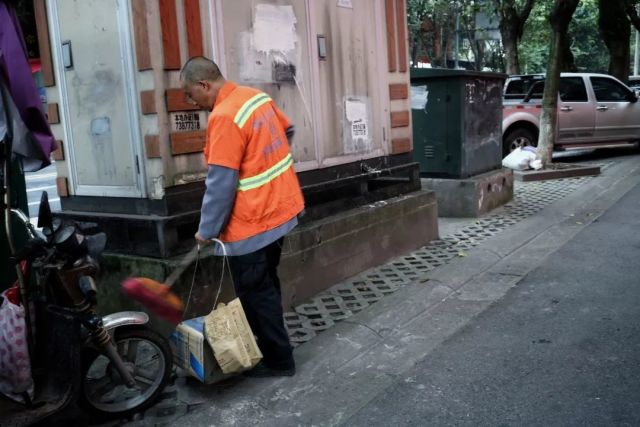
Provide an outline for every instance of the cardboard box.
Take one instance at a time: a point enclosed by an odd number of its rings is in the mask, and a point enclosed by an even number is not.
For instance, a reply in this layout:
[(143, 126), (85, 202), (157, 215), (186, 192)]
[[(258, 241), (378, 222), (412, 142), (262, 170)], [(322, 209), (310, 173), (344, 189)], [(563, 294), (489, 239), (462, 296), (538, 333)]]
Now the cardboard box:
[(186, 320), (179, 324), (171, 335), (170, 341), (174, 356), (174, 363), (195, 378), (206, 384), (215, 383), (231, 376), (231, 374), (223, 374), (214, 356), (213, 352), (204, 335), (204, 317), (199, 317), (194, 319)]

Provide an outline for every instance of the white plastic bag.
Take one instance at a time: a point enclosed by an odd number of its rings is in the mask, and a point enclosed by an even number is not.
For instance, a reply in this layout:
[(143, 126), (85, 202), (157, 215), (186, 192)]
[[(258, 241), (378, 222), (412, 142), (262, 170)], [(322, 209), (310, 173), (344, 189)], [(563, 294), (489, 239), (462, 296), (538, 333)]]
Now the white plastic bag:
[(539, 170), (543, 168), (543, 165), (542, 160), (538, 159), (531, 161), (529, 164), (531, 168), (535, 170)]
[(524, 150), (518, 147), (508, 155), (502, 160), (502, 166), (508, 168), (515, 170), (525, 170), (530, 168), (530, 162), (534, 161), (537, 157), (535, 153), (528, 150)]
[(31, 374), (31, 366), (29, 356), (26, 332), (25, 312), (23, 306), (12, 303), (6, 295), (11, 289), (2, 292), (2, 301), (0, 305), (0, 392), (13, 400), (24, 403), (23, 394), (27, 393), (33, 399), (34, 386)]

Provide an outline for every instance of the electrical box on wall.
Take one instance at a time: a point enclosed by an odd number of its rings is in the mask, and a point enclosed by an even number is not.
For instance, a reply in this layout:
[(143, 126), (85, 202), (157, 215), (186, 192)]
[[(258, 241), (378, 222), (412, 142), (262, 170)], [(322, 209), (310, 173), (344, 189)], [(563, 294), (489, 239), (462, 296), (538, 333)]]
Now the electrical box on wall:
[(273, 71), (273, 80), (278, 83), (295, 83), (296, 73), (296, 67), (294, 64), (288, 63), (274, 62), (272, 67)]

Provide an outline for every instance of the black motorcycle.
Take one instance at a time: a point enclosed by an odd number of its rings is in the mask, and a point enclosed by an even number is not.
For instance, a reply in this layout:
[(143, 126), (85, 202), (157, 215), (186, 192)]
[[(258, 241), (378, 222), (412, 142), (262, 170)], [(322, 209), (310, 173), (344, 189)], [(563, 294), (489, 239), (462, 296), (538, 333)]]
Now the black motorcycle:
[[(23, 212), (12, 207), (9, 199), (3, 204), (6, 232), (14, 257), (22, 304), (24, 308), (28, 343), (35, 390), (33, 400), (27, 396), (25, 405), (10, 404), (0, 398), (0, 425), (29, 425), (61, 410), (75, 399), (85, 411), (99, 415), (99, 419), (129, 416), (150, 406), (155, 402), (169, 380), (172, 368), (172, 353), (167, 340), (147, 326), (150, 317), (142, 312), (119, 312), (102, 317), (96, 313), (97, 293), (95, 278), (99, 271), (98, 257), (106, 245), (106, 237), (102, 232), (91, 235), (74, 223), (66, 223), (58, 218), (53, 218), (45, 191), (41, 198), (38, 220), (38, 231)], [(26, 228), (29, 239), (27, 245), (20, 249), (13, 248), (11, 217)], [(10, 161), (4, 161), (4, 195), (10, 194)]]

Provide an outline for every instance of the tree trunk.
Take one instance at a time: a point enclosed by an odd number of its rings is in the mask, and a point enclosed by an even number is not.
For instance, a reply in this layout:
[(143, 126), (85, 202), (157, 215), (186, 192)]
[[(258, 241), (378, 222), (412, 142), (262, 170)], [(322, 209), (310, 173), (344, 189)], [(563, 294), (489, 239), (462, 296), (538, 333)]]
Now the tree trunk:
[(474, 53), (475, 63), (475, 67), (477, 71), (482, 71), (484, 66), (485, 46), (485, 40), (475, 40), (474, 44), (475, 46)]
[(575, 59), (571, 49), (571, 45), (572, 41), (571, 36), (567, 34), (563, 42), (561, 53), (562, 58), (561, 61), (561, 72), (576, 72), (578, 71), (577, 67), (575, 63)]
[(504, 51), (505, 49), (506, 69), (506, 73), (511, 75), (514, 74), (520, 74), (520, 68), (518, 52), (518, 44), (516, 40), (515, 35), (507, 33), (502, 36)]
[(640, 18), (636, 10), (636, 5), (634, 0), (624, 0), (624, 5), (628, 16), (636, 31), (640, 31)]
[(629, 75), (630, 59), (630, 21), (627, 14), (625, 0), (599, 0), (599, 17), (598, 21), (600, 33), (609, 51), (610, 58), (609, 65), (609, 74), (614, 76), (623, 81), (627, 81)]
[(436, 26), (434, 33), (434, 52), (433, 59), (432, 63), (436, 66), (442, 66), (443, 50), (443, 31), (444, 31), (442, 26)]
[(536, 0), (525, 0), (522, 10), (518, 11), (514, 0), (493, 0), (493, 4), (499, 19), (499, 27), (506, 58), (506, 72), (509, 74), (520, 74), (520, 67), (518, 53), (518, 44), (522, 37), (524, 29), (524, 25), (530, 14)]
[(417, 67), (417, 61), (418, 53), (420, 49), (420, 32), (418, 31), (413, 37), (413, 42), (411, 46), (411, 62), (413, 67)]
[(608, 46), (610, 54), (609, 74), (626, 83), (630, 74), (630, 48), (629, 39), (628, 39), (618, 41), (610, 46)]
[(555, 5), (550, 17), (550, 21), (552, 30), (549, 57), (543, 97), (543, 109), (540, 121), (540, 130), (538, 142), (538, 153), (541, 158), (544, 165), (552, 164), (552, 154), (557, 132), (557, 108), (558, 94), (562, 61), (562, 53), (563, 47), (566, 43), (568, 27), (579, 1), (580, 0), (555, 0)]

